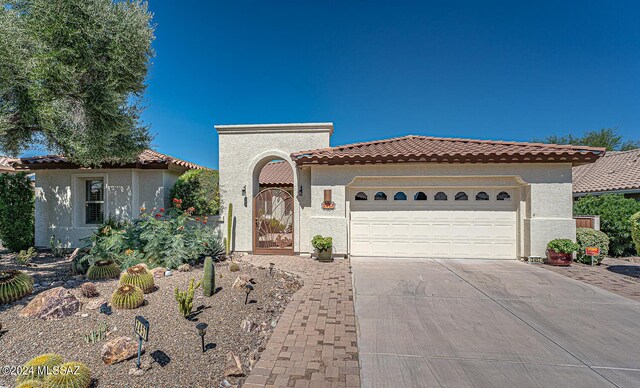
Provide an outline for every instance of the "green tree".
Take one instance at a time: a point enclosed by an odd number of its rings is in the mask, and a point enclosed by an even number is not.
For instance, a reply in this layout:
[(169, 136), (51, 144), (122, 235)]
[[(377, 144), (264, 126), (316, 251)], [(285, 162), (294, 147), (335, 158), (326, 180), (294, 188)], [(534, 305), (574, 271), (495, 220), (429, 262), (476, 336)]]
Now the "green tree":
[(141, 123), (140, 116), (148, 66), (153, 55), (151, 44), (154, 38), (154, 28), (147, 3), (139, 0), (116, 1), (108, 0), (5, 0), (0, 2), (0, 152), (12, 155), (16, 155), (35, 145), (66, 155), (74, 162), (84, 165), (98, 165), (104, 162), (133, 161), (138, 154), (148, 146), (151, 139), (147, 126)]
[(191, 207), (195, 207), (194, 215), (210, 215), (217, 214), (220, 206), (219, 181), (219, 175), (217, 170), (190, 170), (180, 176), (170, 191), (171, 198), (175, 198), (183, 200), (180, 207), (184, 210)]
[(17, 252), (33, 246), (34, 240), (34, 191), (28, 178), (25, 173), (11, 174), (0, 174), (0, 239), (5, 247), (13, 252)]
[(585, 132), (582, 137), (577, 137), (571, 134), (561, 136), (553, 135), (547, 137), (541, 142), (556, 144), (569, 144), (594, 147), (602, 147), (609, 151), (623, 151), (638, 148), (640, 148), (640, 141), (624, 139), (624, 138), (619, 132), (618, 128), (603, 128), (598, 130), (590, 130)]

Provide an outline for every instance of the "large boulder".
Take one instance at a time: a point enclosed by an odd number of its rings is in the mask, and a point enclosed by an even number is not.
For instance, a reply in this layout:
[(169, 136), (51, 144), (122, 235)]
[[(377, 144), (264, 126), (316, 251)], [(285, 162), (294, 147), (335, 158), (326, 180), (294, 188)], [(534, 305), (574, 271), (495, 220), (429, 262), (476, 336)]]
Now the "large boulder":
[(43, 292), (39, 294), (24, 308), (20, 311), (19, 315), (25, 317), (35, 317), (47, 320), (61, 319), (76, 313), (81, 309), (81, 303), (69, 290), (62, 287), (56, 287)]
[(124, 361), (137, 355), (138, 347), (138, 342), (130, 337), (124, 336), (110, 340), (104, 344), (101, 350), (101, 358), (104, 363), (108, 365), (115, 364)]

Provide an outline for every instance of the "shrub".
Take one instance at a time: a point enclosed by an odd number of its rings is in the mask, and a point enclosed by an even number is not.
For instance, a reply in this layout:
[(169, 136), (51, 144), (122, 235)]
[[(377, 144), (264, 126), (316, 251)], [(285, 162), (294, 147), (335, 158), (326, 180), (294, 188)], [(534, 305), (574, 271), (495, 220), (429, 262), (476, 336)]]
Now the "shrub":
[(118, 309), (134, 309), (140, 307), (144, 302), (144, 295), (143, 291), (139, 288), (135, 286), (127, 284), (128, 285), (122, 285), (117, 288), (112, 295), (111, 304)]
[(30, 263), (31, 263), (32, 259), (36, 257), (37, 256), (37, 252), (34, 247), (30, 247), (26, 250), (22, 250), (17, 254), (15, 259), (17, 264), (22, 265), (26, 265)]
[(592, 262), (591, 256), (586, 256), (585, 251), (585, 247), (596, 247), (600, 248), (600, 255), (593, 257), (593, 264), (599, 264), (608, 253), (609, 247), (609, 239), (605, 233), (589, 228), (578, 228), (576, 232), (576, 239), (579, 246), (577, 253), (577, 261), (586, 264), (591, 264)]
[(572, 253), (578, 250), (579, 248), (578, 244), (574, 243), (574, 242), (568, 239), (554, 239), (547, 244), (547, 248), (556, 252), (561, 253)]
[(631, 234), (631, 216), (640, 211), (640, 202), (627, 198), (620, 194), (608, 194), (600, 196), (585, 196), (580, 198), (574, 205), (574, 215), (600, 215), (600, 228), (609, 238), (609, 254), (615, 256), (625, 256), (634, 254), (634, 249)]
[(201, 215), (210, 215), (218, 213), (220, 203), (219, 184), (219, 175), (217, 170), (190, 170), (180, 176), (170, 191), (171, 197), (181, 199), (181, 208), (185, 209), (194, 207), (194, 214)]
[(0, 272), (0, 304), (10, 303), (20, 299), (32, 292), (34, 281), (32, 277), (18, 270), (4, 270)]
[(24, 172), (12, 175), (6, 174), (0, 174), (0, 239), (5, 247), (13, 252), (18, 252), (34, 245), (34, 191), (28, 178)]
[(323, 251), (330, 250), (332, 247), (332, 238), (330, 237), (322, 237), (321, 235), (317, 235), (313, 237), (312, 242), (312, 246), (319, 251)]
[(121, 285), (132, 285), (142, 289), (143, 293), (150, 293), (155, 288), (154, 282), (154, 278), (152, 274), (145, 267), (141, 265), (136, 265), (129, 268), (121, 274), (120, 281), (119, 281)]
[(49, 388), (88, 388), (91, 384), (91, 373), (89, 368), (85, 364), (78, 362), (67, 362), (58, 366), (58, 373), (52, 373), (48, 375), (45, 382)]
[(61, 365), (64, 361), (63, 357), (54, 353), (48, 353), (33, 358), (23, 365), (23, 369), (28, 371), (28, 373), (22, 374), (18, 377), (17, 381), (20, 382), (30, 380), (43, 380), (46, 376), (46, 372), (55, 366)]
[(630, 219), (630, 221), (632, 229), (632, 239), (634, 243), (637, 255), (640, 256), (640, 212), (636, 212)]
[(113, 278), (117, 278), (120, 274), (120, 269), (116, 264), (111, 261), (107, 260), (97, 260), (94, 264), (90, 266), (87, 272), (87, 278), (91, 280), (108, 279)]
[(185, 291), (180, 291), (178, 287), (175, 288), (175, 298), (178, 303), (179, 310), (184, 318), (188, 318), (191, 314), (193, 306), (193, 301), (195, 290), (201, 285), (201, 281), (194, 285), (195, 280), (191, 279), (188, 289)]

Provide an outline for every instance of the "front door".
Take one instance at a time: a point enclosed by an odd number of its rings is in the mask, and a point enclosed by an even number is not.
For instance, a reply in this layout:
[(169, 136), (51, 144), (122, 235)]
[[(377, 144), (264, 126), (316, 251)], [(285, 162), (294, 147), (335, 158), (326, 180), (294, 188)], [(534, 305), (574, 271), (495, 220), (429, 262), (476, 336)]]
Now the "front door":
[(253, 230), (253, 254), (294, 255), (293, 241), (294, 237), (294, 201), (292, 195), (284, 190), (276, 188), (270, 188), (261, 191), (254, 197), (253, 204), (253, 217), (254, 221)]

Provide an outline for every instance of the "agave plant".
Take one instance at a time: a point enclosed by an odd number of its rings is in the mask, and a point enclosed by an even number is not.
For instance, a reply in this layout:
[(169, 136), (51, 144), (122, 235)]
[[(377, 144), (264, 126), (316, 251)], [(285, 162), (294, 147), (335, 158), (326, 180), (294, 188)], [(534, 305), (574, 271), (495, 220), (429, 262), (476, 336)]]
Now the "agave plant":
[(144, 303), (144, 296), (143, 291), (138, 287), (130, 284), (126, 284), (118, 287), (112, 296), (111, 301), (111, 305), (119, 309), (134, 309), (140, 306)]
[(21, 374), (18, 378), (18, 382), (24, 382), (36, 380), (42, 380), (47, 377), (47, 372), (52, 370), (52, 368), (63, 363), (64, 361), (63, 357), (54, 353), (47, 353), (34, 357), (23, 365), (23, 370), (29, 371), (29, 373)]
[(150, 271), (149, 271), (142, 265), (136, 265), (129, 268), (123, 272), (120, 278), (120, 285), (133, 285), (141, 289), (145, 294), (153, 291), (154, 287), (154, 278)]
[(18, 270), (4, 270), (0, 272), (0, 304), (10, 303), (14, 301), (18, 300), (32, 292), (34, 281), (32, 277)]
[(48, 388), (88, 388), (91, 384), (91, 371), (85, 364), (78, 362), (66, 362), (58, 367), (59, 373), (49, 374), (45, 381)]
[(118, 266), (113, 262), (109, 260), (97, 260), (94, 264), (90, 266), (87, 272), (87, 278), (91, 280), (106, 279), (113, 278), (117, 278), (120, 274), (120, 270)]

